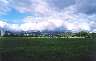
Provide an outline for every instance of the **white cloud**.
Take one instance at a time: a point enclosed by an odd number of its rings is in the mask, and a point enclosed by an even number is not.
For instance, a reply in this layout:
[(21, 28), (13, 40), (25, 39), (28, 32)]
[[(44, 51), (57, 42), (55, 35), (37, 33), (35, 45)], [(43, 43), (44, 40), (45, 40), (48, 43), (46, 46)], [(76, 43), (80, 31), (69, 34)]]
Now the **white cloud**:
[[(47, 2), (43, 0), (27, 0), (29, 1), (25, 0), (13, 0), (15, 1), (11, 1), (11, 2), (13, 6), (11, 6), (19, 12), (22, 13), (32, 13), (30, 14), (37, 15), (45, 15), (45, 12), (47, 16), (51, 11), (52, 13), (52, 11)], [(35, 14), (33, 14), (33, 13), (34, 13)]]
[(8, 26), (8, 29), (18, 31), (22, 30), (20, 29), (20, 25), (18, 24), (8, 24), (7, 28)]
[[(96, 25), (93, 19), (92, 21), (91, 18), (94, 18), (89, 16), (88, 16), (84, 14), (79, 13), (75, 13), (75, 12), (72, 7), (70, 9), (70, 7), (66, 9), (65, 8), (64, 12), (56, 12), (56, 14), (53, 13), (49, 16), (41, 17), (43, 16), (38, 17), (30, 16), (25, 17), (22, 21), (24, 21), (20, 24), (9, 24), (6, 26), (10, 28), (8, 29), (15, 30), (21, 30), (25, 31), (32, 30), (37, 30), (41, 31), (46, 30), (54, 30), (58, 28), (60, 28), (73, 31), (78, 31), (82, 30), (93, 31), (96, 29), (96, 27), (93, 27)], [(0, 26), (3, 27), (6, 25), (3, 25), (7, 23), (5, 22), (0, 22), (2, 24)]]
[[(43, 18), (43, 17), (37, 18), (37, 19), (36, 18), (35, 19), (33, 17), (29, 16), (24, 19), (24, 23), (21, 26), (22, 29), (26, 29), (26, 30), (39, 30), (42, 31), (42, 30), (54, 30), (55, 28), (58, 28), (61, 27), (63, 23), (63, 21), (58, 18), (53, 18), (53, 17), (46, 17), (46, 18)], [(34, 19), (34, 20), (33, 20)], [(35, 21), (34, 21), (35, 20)], [(59, 23), (59, 24), (58, 23)]]
[[(74, 14), (76, 12), (73, 11), (73, 7), (71, 10), (70, 6), (68, 10), (67, 9), (60, 13), (56, 12), (56, 16), (55, 14), (50, 15), (52, 16), (44, 17), (35, 17), (29, 16), (24, 19), (24, 22), (27, 23), (27, 26), (22, 27), (24, 28), (28, 28), (28, 30), (47, 30), (45, 29), (52, 30), (56, 30), (54, 29), (63, 27), (63, 29), (74, 31), (86, 30), (89, 31), (93, 30), (95, 28), (92, 29), (94, 21), (91, 21), (87, 15), (78, 13)], [(31, 25), (33, 24), (34, 24), (36, 25)], [(30, 25), (28, 25), (29, 23)]]
[(0, 28), (3, 28), (8, 25), (6, 22), (0, 21)]
[[(0, 12), (3, 13), (3, 12), (6, 13), (9, 9), (10, 11), (10, 4), (8, 3), (11, 3), (11, 7), (17, 10), (18, 12), (23, 13), (29, 13), (34, 15), (32, 16), (28, 16), (22, 19), (22, 23), (20, 24), (11, 24), (7, 23), (8, 25), (6, 26), (10, 28), (8, 29), (15, 30), (22, 30), (26, 31), (31, 30), (41, 30), (39, 31), (48, 30), (54, 30), (58, 28), (60, 28), (73, 31), (78, 31), (82, 30), (93, 31), (96, 29), (95, 24), (96, 26), (96, 22), (95, 18), (96, 16), (86, 15), (88, 14), (76, 12), (78, 11), (77, 5), (76, 7), (76, 4), (70, 6), (64, 7), (65, 8), (59, 11), (54, 8), (56, 7), (51, 7), (47, 1), (45, 0), (0, 0)], [(6, 23), (7, 22), (2, 22), (2, 20), (0, 23), (0, 27), (4, 28)]]

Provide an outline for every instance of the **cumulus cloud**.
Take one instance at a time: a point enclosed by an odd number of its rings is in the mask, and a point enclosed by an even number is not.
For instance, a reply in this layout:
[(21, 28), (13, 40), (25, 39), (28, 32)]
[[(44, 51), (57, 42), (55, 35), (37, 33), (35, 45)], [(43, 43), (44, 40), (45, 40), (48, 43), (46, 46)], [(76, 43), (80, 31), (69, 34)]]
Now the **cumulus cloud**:
[[(29, 17), (24, 18), (23, 22), (24, 20), (24, 22), (21, 26), (22, 29), (29, 30), (41, 30), (39, 31), (48, 30), (55, 30), (53, 29), (58, 28), (62, 26), (63, 22), (63, 21), (59, 19), (61, 18), (52, 17), (48, 17), (42, 18), (44, 17), (39, 17), (35, 18), (31, 16), (27, 16)], [(59, 23), (59, 24), (58, 25), (58, 23)]]
[(7, 23), (3, 21), (0, 21), (0, 28), (5, 28), (3, 27), (7, 26)]
[(48, 13), (52, 12), (50, 7), (49, 7), (47, 2), (43, 0), (16, 0), (9, 2), (11, 3), (13, 8), (17, 10), (18, 12), (23, 13), (30, 13), (32, 14), (35, 13), (33, 14), (38, 16), (39, 15), (45, 15), (45, 12), (47, 16), (48, 14)]
[[(96, 9), (95, 9), (96, 7), (95, 0), (82, 0), (84, 1), (78, 0), (0, 0), (0, 4), (1, 2), (2, 4), (0, 8), (0, 12), (4, 11), (2, 12), (6, 13), (8, 9), (10, 11), (12, 8), (16, 10), (20, 13), (29, 13), (33, 15), (31, 16), (27, 16), (22, 19), (22, 23), (20, 24), (14, 24), (8, 23), (1, 21), (0, 23), (0, 27), (4, 28), (5, 27), (6, 27), (12, 30), (18, 30), (16, 31), (21, 30), (25, 31), (32, 30), (37, 30), (41, 31), (48, 30), (54, 30), (58, 28), (62, 28), (64, 30), (77, 31), (75, 32), (83, 30), (90, 31), (94, 31), (92, 32), (96, 31), (96, 26), (95, 28), (96, 22), (95, 17), (96, 19), (96, 12), (95, 14)], [(89, 14), (93, 14), (94, 15), (89, 15)], [(2, 9), (6, 9), (5, 11)], [(6, 24), (8, 25), (3, 25)]]

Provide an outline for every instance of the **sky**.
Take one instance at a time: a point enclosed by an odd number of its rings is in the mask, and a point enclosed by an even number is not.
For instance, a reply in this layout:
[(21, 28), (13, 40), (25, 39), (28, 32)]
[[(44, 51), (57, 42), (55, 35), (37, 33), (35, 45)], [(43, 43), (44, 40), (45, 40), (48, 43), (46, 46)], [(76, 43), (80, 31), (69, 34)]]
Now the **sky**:
[(62, 30), (62, 31), (66, 30), (74, 32), (83, 31), (96, 32), (96, 0), (0, 0), (0, 28), (8, 29), (9, 30), (20, 31), (37, 30), (41, 31), (48, 30), (52, 31), (59, 30), (59, 31)]

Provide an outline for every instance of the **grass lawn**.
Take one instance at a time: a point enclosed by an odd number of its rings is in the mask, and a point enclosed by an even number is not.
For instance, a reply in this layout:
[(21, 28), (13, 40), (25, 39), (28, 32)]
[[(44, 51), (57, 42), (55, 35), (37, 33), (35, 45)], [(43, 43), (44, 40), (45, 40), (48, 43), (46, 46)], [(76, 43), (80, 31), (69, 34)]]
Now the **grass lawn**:
[(95, 61), (95, 55), (94, 57), (96, 49), (96, 47), (95, 49), (96, 45), (95, 43), (96, 43), (94, 39), (76, 38), (40, 38), (24, 37), (3, 37), (1, 38), (0, 39), (0, 52), (2, 61), (92, 61), (93, 58)]

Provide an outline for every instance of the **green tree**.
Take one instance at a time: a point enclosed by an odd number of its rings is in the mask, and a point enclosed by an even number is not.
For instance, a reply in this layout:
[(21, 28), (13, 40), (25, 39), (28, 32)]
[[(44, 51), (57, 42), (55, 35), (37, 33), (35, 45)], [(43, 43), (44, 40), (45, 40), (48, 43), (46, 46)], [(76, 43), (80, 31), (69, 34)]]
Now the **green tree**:
[(96, 38), (96, 33), (90, 33), (90, 37), (92, 38)]
[(90, 37), (90, 33), (86, 31), (81, 31), (78, 33), (76, 33), (76, 36), (81, 37), (86, 37), (86, 38)]

